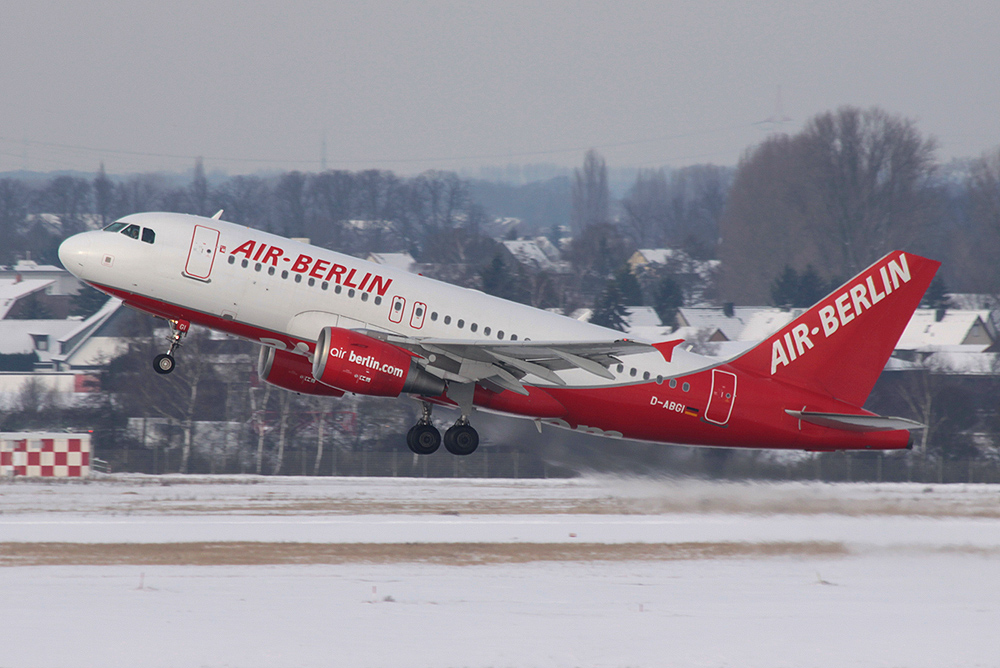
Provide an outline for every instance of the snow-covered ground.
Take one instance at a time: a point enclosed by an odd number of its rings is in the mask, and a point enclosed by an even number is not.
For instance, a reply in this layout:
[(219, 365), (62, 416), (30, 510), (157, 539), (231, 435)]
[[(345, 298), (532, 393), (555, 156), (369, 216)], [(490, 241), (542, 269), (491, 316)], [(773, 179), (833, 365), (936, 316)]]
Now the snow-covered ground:
[[(583, 479), (558, 481), (204, 478), (113, 476), (82, 483), (0, 482), (0, 667), (61, 666), (879, 666), (891, 667), (999, 666), (995, 634), (1000, 618), (1000, 486), (721, 484), (685, 481)], [(137, 549), (151, 543), (163, 553), (190, 542), (221, 553), (216, 561), (178, 561), (152, 566)], [(448, 550), (492, 551), (504, 559), (441, 558)], [(253, 545), (299, 546), (295, 560), (285, 559)], [(352, 545), (350, 555), (324, 562), (319, 549)], [(227, 544), (254, 553), (234, 566)]]

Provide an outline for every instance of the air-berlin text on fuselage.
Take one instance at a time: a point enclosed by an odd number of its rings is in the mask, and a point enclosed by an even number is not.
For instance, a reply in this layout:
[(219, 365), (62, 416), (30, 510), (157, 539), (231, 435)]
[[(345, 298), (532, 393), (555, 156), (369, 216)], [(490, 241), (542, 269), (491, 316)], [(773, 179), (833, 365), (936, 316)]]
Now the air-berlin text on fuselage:
[(231, 255), (242, 254), (249, 260), (278, 267), (280, 261), (289, 263), (288, 271), (307, 275), (325, 281), (329, 281), (362, 291), (375, 292), (380, 296), (384, 296), (393, 279), (369, 272), (362, 274), (356, 269), (301, 253), (293, 260), (291, 256), (286, 256), (282, 248), (253, 240), (248, 240), (230, 252)]
[(821, 327), (800, 323), (774, 340), (772, 345), (771, 375), (781, 366), (787, 366), (814, 347), (811, 337), (818, 336), (821, 331), (825, 339), (835, 335), (842, 327), (873, 307), (911, 279), (911, 275), (905, 253), (899, 253), (895, 259), (891, 259), (858, 278), (855, 283), (835, 297), (832, 302), (821, 307), (817, 311)]

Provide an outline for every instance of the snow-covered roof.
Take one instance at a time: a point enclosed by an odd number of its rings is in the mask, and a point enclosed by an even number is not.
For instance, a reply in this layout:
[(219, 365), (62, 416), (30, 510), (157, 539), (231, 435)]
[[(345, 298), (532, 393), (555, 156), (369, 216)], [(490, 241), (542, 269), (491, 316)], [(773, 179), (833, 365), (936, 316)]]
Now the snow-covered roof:
[(634, 257), (638, 261), (644, 260), (648, 263), (661, 264), (665, 264), (671, 260), (675, 259), (677, 255), (680, 251), (673, 249), (659, 248), (657, 249), (639, 249)]
[(647, 306), (627, 306), (623, 308), (625, 312), (624, 319), (629, 329), (636, 327), (662, 327), (663, 323), (653, 307)]
[(4, 319), (17, 302), (19, 300), (31, 294), (45, 289), (55, 283), (54, 279), (34, 279), (20, 280), (16, 278), (0, 278), (0, 319)]
[(945, 311), (941, 320), (937, 319), (936, 309), (918, 309), (913, 315), (902, 335), (896, 348), (900, 350), (913, 350), (929, 352), (950, 346), (969, 345), (980, 345), (983, 351), (995, 341), (987, 325), (990, 321), (990, 312), (985, 310), (957, 310), (949, 309)]
[(557, 271), (561, 269), (560, 263), (553, 261), (542, 248), (537, 240), (508, 240), (501, 243), (518, 263), (529, 266), (542, 271)]
[(670, 265), (680, 272), (696, 275), (703, 280), (708, 280), (718, 269), (720, 265), (720, 260), (697, 260), (691, 257), (686, 251), (680, 249), (661, 248), (657, 249), (641, 249), (636, 251), (628, 261), (633, 268), (649, 264)]
[(727, 340), (739, 340), (741, 333), (755, 313), (762, 310), (769, 310), (765, 307), (734, 307), (732, 316), (725, 315), (723, 307), (683, 307), (678, 310), (678, 324), (682, 327), (690, 327), (696, 330), (708, 330), (712, 332), (719, 331)]
[(413, 273), (416, 263), (413, 257), (408, 253), (370, 253), (367, 259), (368, 261)]
[[(48, 362), (58, 351), (58, 340), (81, 325), (79, 320), (0, 320), (0, 354), (20, 354), (36, 352), (41, 362)], [(44, 350), (38, 348), (37, 340), (44, 338)]]
[(802, 313), (803, 309), (784, 310), (775, 308), (762, 308), (749, 315), (745, 328), (740, 332), (739, 339), (745, 341), (759, 341), (767, 338), (788, 324)]
[(979, 346), (959, 346), (948, 350), (935, 352), (926, 356), (918, 366), (926, 368), (943, 373), (950, 373), (962, 375), (989, 375), (997, 373), (1000, 363), (1000, 353), (986, 353), (979, 350)]

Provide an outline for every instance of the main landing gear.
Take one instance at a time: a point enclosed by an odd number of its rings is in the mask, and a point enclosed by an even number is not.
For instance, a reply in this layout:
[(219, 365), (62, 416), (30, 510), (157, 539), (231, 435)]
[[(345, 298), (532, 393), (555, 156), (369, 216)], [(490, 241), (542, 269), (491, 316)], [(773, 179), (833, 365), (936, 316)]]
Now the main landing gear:
[(153, 364), (154, 370), (160, 374), (169, 374), (175, 369), (175, 361), (173, 354), (177, 347), (181, 346), (181, 341), (190, 329), (190, 323), (185, 320), (168, 320), (173, 333), (170, 339), (170, 345), (167, 353), (158, 355), (154, 357)]
[[(431, 404), (424, 402), (422, 416), (415, 426), (411, 428), (407, 434), (407, 445), (412, 452), (419, 455), (429, 455), (438, 450), (442, 441), (440, 432), (433, 425), (431, 421)], [(479, 438), (477, 431), (470, 425), (467, 417), (463, 415), (455, 424), (445, 432), (444, 439), (445, 448), (454, 455), (463, 456), (471, 454), (478, 448)]]

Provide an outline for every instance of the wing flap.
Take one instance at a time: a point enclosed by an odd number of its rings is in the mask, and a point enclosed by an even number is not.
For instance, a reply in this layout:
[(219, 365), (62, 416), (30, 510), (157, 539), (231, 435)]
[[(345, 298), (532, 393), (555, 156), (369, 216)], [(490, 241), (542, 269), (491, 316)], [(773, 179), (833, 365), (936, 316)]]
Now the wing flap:
[(519, 393), (526, 392), (520, 380), (530, 374), (554, 384), (565, 385), (565, 381), (555, 373), (570, 369), (581, 369), (605, 379), (612, 380), (615, 376), (607, 369), (611, 364), (620, 363), (619, 356), (644, 353), (656, 350), (652, 345), (626, 339), (598, 341), (484, 341), (407, 337), (384, 332), (365, 330), (365, 334), (404, 348), (423, 358), (428, 371), (448, 379), (475, 382), (488, 379), (500, 386)]

